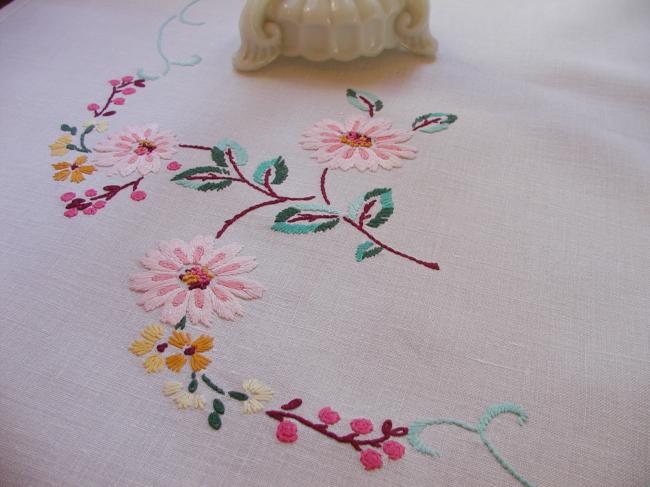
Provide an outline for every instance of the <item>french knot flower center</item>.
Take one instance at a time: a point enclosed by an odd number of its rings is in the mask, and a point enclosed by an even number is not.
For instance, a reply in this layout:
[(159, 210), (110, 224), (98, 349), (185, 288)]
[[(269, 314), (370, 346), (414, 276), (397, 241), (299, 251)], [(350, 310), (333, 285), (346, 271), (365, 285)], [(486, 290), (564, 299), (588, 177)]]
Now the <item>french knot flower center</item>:
[(138, 145), (134, 152), (140, 156), (148, 154), (154, 151), (158, 147), (154, 143), (146, 139), (138, 140)]
[(168, 346), (168, 344), (166, 343), (160, 343), (162, 344), (158, 344), (156, 348), (159, 353), (163, 353), (166, 349)]
[(191, 346), (184, 350), (184, 354), (188, 356), (191, 356), (195, 354), (196, 352), (196, 348), (193, 346)]
[(340, 139), (341, 142), (352, 147), (360, 147), (369, 148), (373, 146), (372, 138), (358, 132), (352, 131), (341, 136)]
[(203, 290), (207, 288), (214, 276), (206, 266), (198, 267), (200, 266), (194, 266), (189, 269), (179, 276), (179, 279), (187, 285), (190, 290), (197, 289), (201, 289)]

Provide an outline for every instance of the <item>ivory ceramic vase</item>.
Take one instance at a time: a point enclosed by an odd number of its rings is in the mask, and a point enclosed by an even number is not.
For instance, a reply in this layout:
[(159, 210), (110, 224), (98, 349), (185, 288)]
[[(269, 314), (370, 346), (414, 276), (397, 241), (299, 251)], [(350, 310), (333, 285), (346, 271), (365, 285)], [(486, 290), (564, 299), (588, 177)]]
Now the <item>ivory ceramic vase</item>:
[(438, 44), (429, 31), (429, 0), (248, 0), (242, 13), (240, 22), (241, 46), (233, 58), (235, 68), (242, 71), (256, 70), (270, 63), (280, 55), (301, 56), (313, 61), (337, 60), (348, 61), (363, 56), (374, 56), (386, 49), (402, 46), (417, 54), (434, 56)]

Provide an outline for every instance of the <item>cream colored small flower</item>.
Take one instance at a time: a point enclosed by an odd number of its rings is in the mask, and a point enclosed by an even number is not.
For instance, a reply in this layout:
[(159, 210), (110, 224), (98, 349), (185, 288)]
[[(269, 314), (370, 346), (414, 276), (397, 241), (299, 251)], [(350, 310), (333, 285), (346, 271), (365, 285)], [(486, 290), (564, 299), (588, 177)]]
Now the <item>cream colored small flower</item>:
[(50, 153), (52, 157), (59, 157), (63, 156), (69, 152), (67, 145), (72, 143), (73, 139), (71, 135), (66, 134), (58, 137), (55, 142), (49, 145), (50, 149)]
[(245, 414), (251, 414), (259, 412), (264, 409), (262, 402), (269, 402), (273, 397), (273, 390), (258, 380), (256, 379), (249, 379), (243, 383), (243, 388), (250, 398), (243, 402), (243, 410)]
[(83, 129), (84, 128), (88, 128), (89, 126), (94, 125), (94, 129), (98, 132), (101, 133), (107, 130), (109, 125), (108, 121), (101, 120), (99, 121), (94, 119), (90, 119), (86, 121), (82, 124)]
[(205, 399), (203, 395), (190, 393), (183, 390), (183, 386), (181, 383), (174, 381), (169, 381), (164, 384), (163, 391), (163, 395), (171, 398), (175, 402), (177, 409), (186, 409), (190, 408), (199, 409), (205, 409)]

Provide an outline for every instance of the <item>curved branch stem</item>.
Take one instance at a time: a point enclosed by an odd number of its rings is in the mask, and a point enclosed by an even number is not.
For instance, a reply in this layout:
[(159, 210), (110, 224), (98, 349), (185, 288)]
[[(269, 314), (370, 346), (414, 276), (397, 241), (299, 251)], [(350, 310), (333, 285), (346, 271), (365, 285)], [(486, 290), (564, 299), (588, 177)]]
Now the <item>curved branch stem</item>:
[(433, 270), (439, 270), (439, 266), (437, 263), (424, 261), (397, 250), (389, 246), (378, 239), (366, 230), (362, 225), (347, 217), (343, 217), (343, 220), (349, 224), (375, 244), (387, 251), (406, 259)]
[(326, 179), (329, 169), (330, 168), (325, 168), (322, 173), (320, 182), (320, 186), (321, 192), (323, 199), (327, 205), (330, 205), (330, 201), (327, 194), (326, 185)]

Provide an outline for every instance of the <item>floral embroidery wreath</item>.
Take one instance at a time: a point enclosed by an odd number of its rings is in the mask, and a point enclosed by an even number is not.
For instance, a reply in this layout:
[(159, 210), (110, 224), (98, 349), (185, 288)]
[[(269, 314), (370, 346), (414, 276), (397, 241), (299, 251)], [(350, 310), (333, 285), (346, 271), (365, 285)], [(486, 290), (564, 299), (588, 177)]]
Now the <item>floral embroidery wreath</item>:
[[(102, 133), (108, 129), (107, 118), (116, 115), (116, 108), (125, 104), (125, 98), (146, 87), (145, 80), (125, 76), (108, 82), (112, 90), (104, 104), (91, 103), (87, 107), (93, 117), (78, 127), (67, 124), (61, 124), (62, 134), (50, 146), (51, 156), (61, 158), (75, 151), (78, 156), (53, 164), (55, 181), (78, 185), (97, 173), (135, 178), (123, 184), (106, 184), (101, 191), (91, 187), (79, 195), (71, 190), (60, 195), (65, 206), (64, 215), (69, 218), (95, 215), (120, 193), (129, 191), (132, 201), (144, 201), (148, 194), (139, 188), (145, 178), (165, 168), (175, 174), (170, 181), (185, 187), (203, 192), (222, 191), (237, 184), (264, 196), (264, 200), (245, 209), (225, 221), (214, 236), (198, 236), (187, 242), (180, 240), (163, 241), (140, 260), (144, 271), (132, 275), (129, 280), (130, 289), (141, 293), (138, 302), (147, 312), (160, 308), (160, 322), (145, 326), (128, 350), (143, 359), (142, 365), (148, 374), (159, 373), (165, 369), (174, 374), (188, 373), (187, 385), (175, 380), (165, 382), (162, 391), (180, 409), (207, 409), (205, 393), (213, 395), (207, 422), (215, 431), (222, 428), (228, 400), (239, 403), (244, 414), (261, 413), (274, 396), (273, 390), (258, 379), (246, 379), (239, 388), (227, 390), (218, 385), (214, 373), (206, 371), (212, 362), (209, 354), (214, 348), (213, 338), (205, 333), (194, 337), (186, 328), (188, 324), (209, 328), (215, 319), (234, 320), (244, 314), (243, 302), (260, 298), (265, 290), (262, 285), (246, 277), (258, 265), (254, 257), (240, 255), (243, 246), (236, 244), (217, 246), (217, 242), (231, 226), (253, 211), (267, 206), (286, 205), (276, 216), (271, 229), (287, 234), (318, 234), (346, 224), (368, 239), (356, 247), (355, 258), (359, 263), (385, 251), (432, 270), (440, 269), (437, 263), (419, 259), (393, 248), (376, 237), (371, 231), (388, 222), (394, 211), (392, 189), (374, 188), (361, 195), (348, 206), (347, 213), (332, 207), (327, 192), (327, 175), (330, 170), (374, 171), (395, 169), (416, 158), (417, 148), (408, 144), (416, 132), (431, 134), (445, 130), (458, 119), (450, 113), (429, 113), (416, 117), (409, 131), (394, 129), (390, 121), (375, 117), (385, 106), (372, 92), (348, 89), (347, 100), (366, 115), (349, 117), (345, 122), (322, 120), (304, 132), (300, 144), (323, 168), (320, 178), (320, 194), (292, 197), (279, 193), (279, 186), (288, 178), (289, 170), (285, 158), (278, 156), (258, 164), (251, 178), (242, 171), (249, 159), (247, 151), (235, 141), (223, 139), (212, 147), (179, 143), (174, 135), (160, 130), (156, 124), (125, 128), (110, 135), (90, 149), (85, 138), (94, 132)], [(503, 403), (488, 407), (476, 425), (453, 419), (420, 420), (405, 426), (395, 426), (391, 419), (384, 420), (378, 427), (368, 418), (357, 418), (349, 421), (349, 432), (335, 427), (341, 420), (340, 414), (328, 406), (320, 408), (313, 420), (297, 412), (303, 405), (302, 399), (295, 398), (264, 414), (277, 422), (276, 437), (282, 443), (296, 443), (300, 425), (336, 442), (349, 445), (359, 454), (359, 461), (367, 471), (381, 469), (385, 458), (392, 461), (401, 459), (407, 450), (399, 438), (406, 438), (411, 446), (421, 453), (434, 457), (441, 455), (421, 439), (422, 432), (432, 425), (453, 425), (475, 433), (503, 468), (524, 486), (532, 487), (498, 452), (487, 436), (486, 429), (493, 418), (504, 413), (514, 414), (522, 425), (529, 418), (520, 405)], [(174, 158), (180, 149), (206, 151), (211, 159), (207, 165), (181, 170), (183, 165)]]

